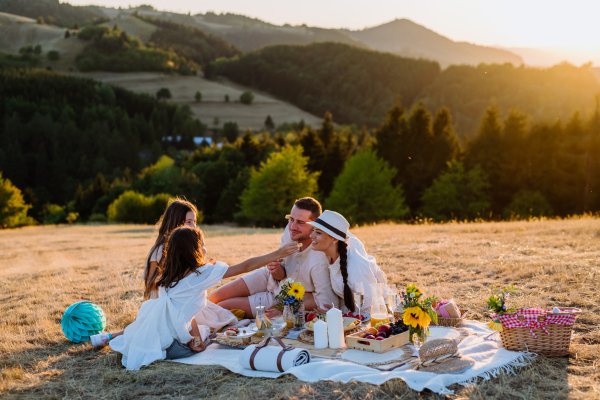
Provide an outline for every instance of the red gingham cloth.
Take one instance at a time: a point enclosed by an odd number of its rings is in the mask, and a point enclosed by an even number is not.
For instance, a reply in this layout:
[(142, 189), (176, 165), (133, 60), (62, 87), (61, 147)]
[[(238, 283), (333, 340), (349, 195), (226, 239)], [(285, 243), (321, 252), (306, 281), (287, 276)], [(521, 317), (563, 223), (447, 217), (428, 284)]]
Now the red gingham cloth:
[[(506, 314), (496, 315), (502, 324), (503, 328), (508, 329), (519, 327), (529, 328), (530, 331), (535, 338), (538, 338), (533, 331), (537, 328), (541, 328), (545, 333), (549, 335), (549, 332), (545, 329), (545, 325), (550, 324), (556, 324), (568, 326), (573, 325), (577, 314), (571, 314), (553, 315), (551, 310), (545, 310), (541, 308), (533, 308), (531, 309), (521, 309), (515, 314)], [(537, 318), (541, 315), (545, 315), (546, 319), (542, 322), (538, 322)], [(524, 320), (522, 321), (518, 319), (519, 314), (523, 316)], [(561, 312), (568, 312), (571, 310), (561, 310)]]

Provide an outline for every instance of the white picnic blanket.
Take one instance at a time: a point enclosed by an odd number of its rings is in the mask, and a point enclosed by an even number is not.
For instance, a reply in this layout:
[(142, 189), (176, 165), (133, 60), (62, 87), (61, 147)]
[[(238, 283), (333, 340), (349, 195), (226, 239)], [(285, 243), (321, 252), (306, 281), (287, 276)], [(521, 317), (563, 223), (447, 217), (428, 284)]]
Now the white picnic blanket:
[[(410, 370), (397, 370), (384, 372), (368, 367), (343, 361), (339, 359), (332, 360), (319, 358), (312, 358), (310, 363), (289, 369), (285, 373), (289, 373), (306, 382), (314, 382), (323, 380), (346, 383), (352, 381), (357, 381), (380, 385), (388, 380), (398, 378), (404, 380), (412, 390), (421, 391), (427, 388), (434, 392), (442, 394), (454, 394), (447, 387), (455, 383), (467, 385), (476, 383), (478, 378), (489, 379), (504, 371), (515, 374), (515, 368), (527, 365), (535, 355), (528, 353), (513, 352), (503, 349), (498, 341), (484, 341), (484, 337), (493, 332), (485, 324), (474, 321), (464, 321), (459, 327), (468, 329), (476, 334), (465, 339), (459, 344), (458, 348), (462, 355), (473, 358), (476, 362), (474, 366), (458, 374), (439, 374)], [(256, 371), (243, 368), (239, 362), (239, 356), (242, 351), (219, 345), (213, 344), (204, 351), (188, 358), (176, 360), (176, 362), (195, 365), (220, 365), (236, 373), (246, 376), (276, 378), (284, 373)]]

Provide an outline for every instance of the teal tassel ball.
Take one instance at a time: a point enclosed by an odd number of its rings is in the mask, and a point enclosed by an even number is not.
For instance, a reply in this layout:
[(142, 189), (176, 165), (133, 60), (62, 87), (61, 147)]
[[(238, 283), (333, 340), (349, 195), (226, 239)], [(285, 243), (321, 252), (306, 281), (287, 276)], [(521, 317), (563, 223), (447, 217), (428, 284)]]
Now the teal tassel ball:
[(80, 343), (90, 340), (90, 336), (97, 334), (103, 331), (106, 325), (106, 318), (104, 312), (99, 306), (88, 301), (81, 301), (71, 305), (66, 309), (61, 321), (61, 327), (67, 339), (74, 343)]

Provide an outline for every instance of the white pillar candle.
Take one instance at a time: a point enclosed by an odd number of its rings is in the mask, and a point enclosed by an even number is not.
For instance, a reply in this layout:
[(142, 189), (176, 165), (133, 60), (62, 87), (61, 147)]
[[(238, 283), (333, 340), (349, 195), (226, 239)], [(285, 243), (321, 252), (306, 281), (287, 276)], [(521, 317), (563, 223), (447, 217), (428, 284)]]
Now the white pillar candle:
[(329, 347), (333, 349), (339, 349), (345, 347), (342, 312), (336, 308), (332, 308), (326, 313), (327, 319), (327, 327), (329, 343)]
[(327, 323), (319, 319), (313, 326), (314, 332), (314, 345), (316, 349), (323, 349), (328, 347)]

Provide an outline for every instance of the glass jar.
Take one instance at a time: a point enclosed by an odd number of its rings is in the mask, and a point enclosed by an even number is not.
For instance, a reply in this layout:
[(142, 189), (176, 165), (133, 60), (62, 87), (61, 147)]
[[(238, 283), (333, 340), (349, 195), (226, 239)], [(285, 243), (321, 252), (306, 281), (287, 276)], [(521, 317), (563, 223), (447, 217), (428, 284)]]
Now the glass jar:
[(371, 284), (371, 326), (375, 326), (379, 322), (389, 323), (388, 312), (385, 303), (384, 297), (385, 289), (385, 285), (381, 283)]
[(291, 306), (292, 305), (284, 305), (283, 312), (283, 320), (286, 322), (287, 328), (293, 328), (295, 324), (297, 319), (295, 314)]

